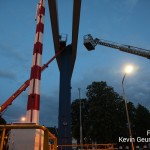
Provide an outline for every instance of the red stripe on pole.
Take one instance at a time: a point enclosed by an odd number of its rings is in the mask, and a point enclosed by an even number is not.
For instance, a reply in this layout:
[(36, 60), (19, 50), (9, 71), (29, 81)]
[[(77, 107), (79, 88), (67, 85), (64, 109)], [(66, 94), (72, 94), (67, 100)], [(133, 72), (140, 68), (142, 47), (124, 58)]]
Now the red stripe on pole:
[(31, 73), (30, 80), (33, 79), (37, 79), (41, 80), (41, 67), (40, 66), (34, 65), (31, 70)]
[(28, 99), (27, 110), (39, 110), (40, 106), (40, 96), (37, 94), (30, 94), (29, 96), (28, 94)]
[(42, 5), (39, 11), (39, 15), (42, 15), (40, 14), (45, 15), (45, 9)]
[(37, 24), (36, 33), (39, 32), (43, 33), (44, 31), (44, 24), (40, 22)]
[(38, 53), (42, 55), (42, 52), (43, 44), (39, 42), (37, 42), (34, 44), (34, 48), (33, 55), (36, 53)]

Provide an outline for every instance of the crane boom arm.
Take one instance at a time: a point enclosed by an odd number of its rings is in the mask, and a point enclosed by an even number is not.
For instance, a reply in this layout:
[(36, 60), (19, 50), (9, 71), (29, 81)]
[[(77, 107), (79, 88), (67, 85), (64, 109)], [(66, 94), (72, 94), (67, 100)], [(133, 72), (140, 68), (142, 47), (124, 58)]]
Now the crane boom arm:
[(16, 98), (24, 91), (25, 91), (28, 86), (29, 86), (30, 80), (28, 80), (20, 87), (19, 88), (19, 89), (8, 98), (0, 107), (0, 113), (1, 113), (6, 109), (7, 109), (8, 106), (11, 105), (15, 98)]
[(150, 59), (150, 51), (145, 49), (132, 46), (128, 45), (121, 44), (114, 42), (112, 42), (96, 38), (94, 40), (93, 37), (89, 34), (85, 36), (84, 37), (84, 43), (85, 47), (89, 50), (94, 50), (96, 45), (98, 44), (101, 45), (108, 47), (109, 47), (120, 50), (121, 51), (133, 54), (140, 56), (145, 57), (149, 59)]
[[(0, 114), (4, 112), (4, 110), (6, 110), (8, 106), (12, 104), (12, 103), (22, 92), (26, 90), (26, 89), (29, 85), (30, 81), (30, 79), (26, 80), (26, 81), (23, 85), (19, 87), (19, 89), (8, 98), (0, 107)], [(56, 53), (56, 55), (51, 58), (47, 63), (42, 66), (41, 71), (44, 71), (48, 66), (55, 58), (59, 56), (64, 49), (60, 50)]]

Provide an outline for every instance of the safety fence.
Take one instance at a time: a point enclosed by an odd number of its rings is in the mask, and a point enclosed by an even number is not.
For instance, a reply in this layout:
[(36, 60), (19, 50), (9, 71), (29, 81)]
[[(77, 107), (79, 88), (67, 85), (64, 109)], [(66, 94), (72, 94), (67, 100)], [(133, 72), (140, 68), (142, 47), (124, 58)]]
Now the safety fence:
[(39, 129), (43, 131), (43, 137), (44, 135), (43, 141), (43, 145), (42, 149), (45, 150), (57, 150), (57, 138), (50, 132), (49, 131), (46, 127), (34, 124), (12, 124), (8, 125), (0, 125), (0, 130), (1, 134), (0, 139), (0, 150), (3, 150), (8, 149), (8, 142), (9, 134), (8, 136), (9, 132), (7, 132), (13, 129), (19, 129), (23, 130), (28, 129)]
[(115, 150), (114, 145), (115, 144), (73, 144), (71, 145), (58, 145), (59, 149), (62, 150), (70, 149), (75, 150)]
[[(135, 146), (134, 144), (134, 149), (137, 150), (150, 150), (149, 143), (147, 146), (146, 144), (140, 145), (136, 144)], [(130, 147), (128, 146), (118, 146), (118, 148), (116, 149), (121, 150), (130, 150)]]

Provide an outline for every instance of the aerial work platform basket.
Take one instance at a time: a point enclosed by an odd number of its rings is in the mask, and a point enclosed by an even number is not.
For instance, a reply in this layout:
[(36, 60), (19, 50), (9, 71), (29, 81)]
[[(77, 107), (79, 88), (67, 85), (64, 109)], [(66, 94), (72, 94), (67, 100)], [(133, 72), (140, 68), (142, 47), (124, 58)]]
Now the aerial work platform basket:
[(85, 48), (86, 47), (88, 51), (95, 50), (95, 46), (97, 45), (94, 40), (93, 38), (89, 33), (87, 36), (86, 34), (83, 38), (84, 42), (83, 40), (84, 44)]

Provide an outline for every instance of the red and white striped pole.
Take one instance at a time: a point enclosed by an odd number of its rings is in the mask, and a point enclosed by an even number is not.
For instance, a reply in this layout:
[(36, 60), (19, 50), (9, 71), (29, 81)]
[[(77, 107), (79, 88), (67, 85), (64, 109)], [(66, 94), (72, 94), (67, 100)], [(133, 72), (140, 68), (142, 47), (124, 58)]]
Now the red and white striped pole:
[(26, 121), (30, 123), (35, 123), (39, 124), (39, 118), (40, 100), (40, 89), (41, 71), (41, 59), (43, 47), (43, 39), (44, 25), (45, 7), (45, 0), (40, 0), (40, 3), (38, 4), (36, 20), (37, 20), (36, 32), (34, 46), (33, 52), (32, 63), (30, 77), (30, 85), (28, 96), (27, 110), (26, 117)]

